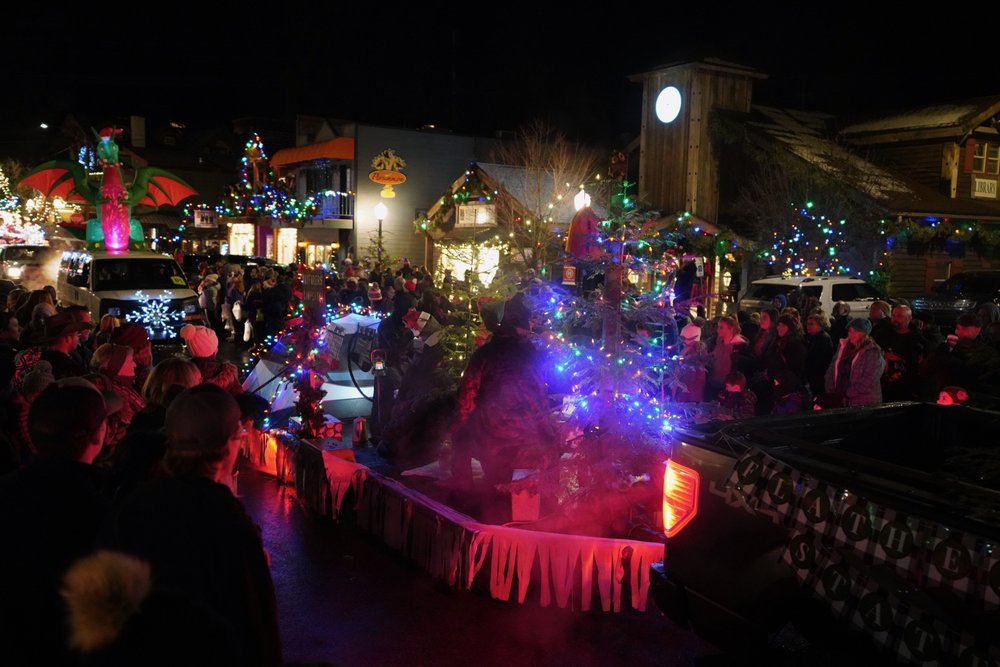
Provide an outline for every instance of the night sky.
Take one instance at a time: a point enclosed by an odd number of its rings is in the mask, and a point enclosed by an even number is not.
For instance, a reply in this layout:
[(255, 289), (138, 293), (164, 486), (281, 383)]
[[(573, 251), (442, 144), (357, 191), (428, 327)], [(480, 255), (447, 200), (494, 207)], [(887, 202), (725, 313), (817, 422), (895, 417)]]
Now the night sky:
[(593, 10), (576, 5), (559, 12), (536, 3), (494, 4), (482, 9), (467, 3), (370, 4), (345, 10), (339, 3), (284, 5), (288, 15), (268, 14), (201, 18), (184, 4), (136, 6), (130, 11), (109, 12), (96, 3), (61, 12), (25, 2), (14, 7), (6, 44), (8, 87), (3, 135), (24, 141), (42, 120), (56, 124), (67, 112), (87, 117), (143, 115), (192, 123), (246, 116), (291, 117), (295, 112), (406, 127), (434, 124), (465, 133), (484, 134), (514, 129), (535, 118), (545, 119), (575, 138), (615, 145), (638, 133), (641, 86), (627, 80), (628, 75), (691, 57), (713, 56), (755, 66), (771, 76), (755, 87), (755, 103), (857, 115), (1000, 93), (1000, 80), (993, 73), (997, 47), (984, 26), (980, 35), (960, 17), (948, 17), (940, 5), (933, 16), (855, 13), (828, 3), (819, 17), (812, 5), (781, 11), (760, 3), (649, 3), (611, 3)]

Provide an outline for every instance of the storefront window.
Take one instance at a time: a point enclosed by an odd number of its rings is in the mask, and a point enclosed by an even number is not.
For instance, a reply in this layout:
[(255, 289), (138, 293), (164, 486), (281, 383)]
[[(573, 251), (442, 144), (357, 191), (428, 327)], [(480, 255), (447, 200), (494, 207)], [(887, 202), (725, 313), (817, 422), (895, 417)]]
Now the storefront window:
[(229, 246), (230, 254), (249, 256), (255, 255), (255, 226), (251, 223), (232, 223), (229, 228)]
[(297, 261), (297, 230), (292, 228), (277, 228), (275, 232), (276, 259), (277, 263), (286, 265)]

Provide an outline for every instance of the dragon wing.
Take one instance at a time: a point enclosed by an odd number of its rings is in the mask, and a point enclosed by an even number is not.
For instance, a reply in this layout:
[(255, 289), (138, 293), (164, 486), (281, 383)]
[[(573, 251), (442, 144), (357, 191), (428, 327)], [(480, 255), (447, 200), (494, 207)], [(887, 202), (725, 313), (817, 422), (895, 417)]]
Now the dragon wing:
[(166, 170), (150, 167), (144, 167), (137, 170), (131, 190), (129, 205), (145, 205), (157, 207), (164, 205), (176, 205), (185, 198), (199, 194), (181, 179)]
[(65, 161), (49, 161), (34, 168), (20, 183), (36, 189), (45, 197), (61, 198), (67, 202), (98, 204), (99, 194), (88, 182), (86, 170), (83, 165), (77, 162)]

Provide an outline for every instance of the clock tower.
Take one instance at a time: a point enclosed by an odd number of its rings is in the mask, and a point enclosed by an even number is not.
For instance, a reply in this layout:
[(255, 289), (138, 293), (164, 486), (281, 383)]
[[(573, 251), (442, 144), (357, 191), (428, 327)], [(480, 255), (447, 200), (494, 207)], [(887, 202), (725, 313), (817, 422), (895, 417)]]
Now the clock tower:
[(719, 209), (719, 171), (717, 159), (713, 154), (709, 133), (709, 117), (713, 108), (745, 112), (750, 110), (754, 80), (766, 79), (766, 75), (749, 67), (709, 58), (661, 66), (650, 71), (630, 76), (630, 80), (643, 84), (643, 96), (638, 187), (638, 198), (651, 206), (669, 211), (688, 211), (704, 220), (716, 221)]

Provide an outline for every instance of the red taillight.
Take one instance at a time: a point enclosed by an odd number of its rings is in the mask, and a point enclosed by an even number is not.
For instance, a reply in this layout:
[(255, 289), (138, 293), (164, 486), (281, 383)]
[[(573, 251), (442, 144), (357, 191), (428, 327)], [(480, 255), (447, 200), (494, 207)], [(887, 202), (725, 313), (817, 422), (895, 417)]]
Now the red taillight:
[(668, 460), (666, 466), (663, 489), (663, 510), (664, 532), (667, 538), (673, 537), (693, 519), (697, 512), (699, 485), (699, 476), (696, 471), (676, 463), (672, 460)]

